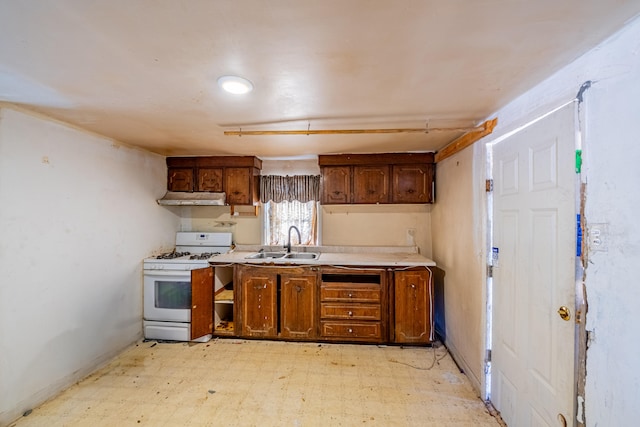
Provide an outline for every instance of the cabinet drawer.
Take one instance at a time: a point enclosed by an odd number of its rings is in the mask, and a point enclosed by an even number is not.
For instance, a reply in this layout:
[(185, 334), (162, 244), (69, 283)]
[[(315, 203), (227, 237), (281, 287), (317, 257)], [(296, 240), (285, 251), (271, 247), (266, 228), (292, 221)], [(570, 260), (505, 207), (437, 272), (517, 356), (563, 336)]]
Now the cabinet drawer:
[(325, 303), (321, 305), (321, 317), (328, 319), (343, 319), (366, 320), (381, 320), (381, 312), (380, 305), (350, 304), (335, 304)]
[(334, 337), (338, 338), (380, 340), (381, 338), (381, 327), (380, 322), (335, 322), (327, 321), (321, 323), (322, 335), (325, 337)]
[(321, 287), (321, 297), (322, 301), (349, 302), (364, 302), (379, 303), (381, 299), (381, 292), (379, 286), (373, 286), (369, 285), (357, 287), (353, 284), (349, 283), (348, 286), (341, 286), (337, 284), (333, 284)]

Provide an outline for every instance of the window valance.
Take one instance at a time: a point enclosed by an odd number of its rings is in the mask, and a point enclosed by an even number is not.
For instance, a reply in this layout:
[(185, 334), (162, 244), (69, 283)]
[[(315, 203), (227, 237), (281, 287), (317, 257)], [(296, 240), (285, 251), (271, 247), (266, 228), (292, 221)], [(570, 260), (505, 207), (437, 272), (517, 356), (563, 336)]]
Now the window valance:
[(271, 201), (278, 203), (285, 201), (292, 201), (296, 200), (305, 203), (311, 201), (319, 201), (320, 193), (320, 175), (303, 175), (287, 176), (265, 175), (260, 177), (260, 200), (264, 203)]

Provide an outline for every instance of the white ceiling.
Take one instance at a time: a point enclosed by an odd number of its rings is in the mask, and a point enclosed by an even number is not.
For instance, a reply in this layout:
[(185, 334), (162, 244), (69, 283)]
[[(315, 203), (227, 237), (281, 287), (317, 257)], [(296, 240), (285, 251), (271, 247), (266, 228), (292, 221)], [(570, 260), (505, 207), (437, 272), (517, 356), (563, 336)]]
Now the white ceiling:
[[(566, 0), (398, 0), (234, 0), (0, 0), (0, 101), (17, 104), (108, 137), (166, 155), (257, 155), (263, 158), (283, 158), (340, 152), (438, 151), (460, 132), (373, 135), (223, 136), (224, 130), (345, 129), (467, 126), (478, 124), (504, 105), (611, 34), (640, 12), (640, 1)], [(215, 80), (225, 74), (238, 74), (252, 81), (256, 89), (248, 95), (234, 96), (221, 92)]]

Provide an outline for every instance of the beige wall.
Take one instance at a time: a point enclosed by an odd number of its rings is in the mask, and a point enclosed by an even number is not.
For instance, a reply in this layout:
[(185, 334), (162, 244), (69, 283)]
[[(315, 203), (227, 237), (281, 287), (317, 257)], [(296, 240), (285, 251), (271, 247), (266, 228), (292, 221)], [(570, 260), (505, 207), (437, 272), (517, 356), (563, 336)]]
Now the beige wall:
[(431, 205), (324, 205), (322, 209), (322, 245), (331, 245), (397, 246), (417, 244), (422, 254), (430, 258), (432, 253), (431, 242)]
[(162, 156), (134, 149), (38, 115), (11, 108), (0, 108), (0, 267), (2, 282), (0, 289), (0, 425), (7, 425), (27, 410), (36, 406), (82, 378), (142, 337), (142, 259), (159, 249), (173, 247), (179, 217), (159, 207), (154, 201), (166, 192), (166, 164)]
[(262, 222), (261, 218), (262, 212), (260, 208), (257, 216), (247, 214), (253, 210), (253, 207), (237, 207), (236, 210), (241, 210), (237, 215), (231, 216), (229, 206), (198, 206), (196, 207), (183, 207), (177, 208), (181, 217), (181, 231), (202, 231), (233, 232), (233, 240), (235, 244), (261, 244), (262, 232)]
[(433, 252), (433, 259), (445, 273), (444, 282), (444, 292), (446, 331), (446, 344), (454, 357), (463, 368), (478, 391), (483, 389), (483, 354), (485, 347), (485, 258), (485, 194), (482, 187), (484, 176), (485, 155), (484, 144), (478, 143), (437, 164), (436, 173), (436, 186), (437, 201), (432, 210)]
[[(417, 245), (422, 254), (431, 258), (431, 205), (335, 205), (337, 206), (321, 206), (321, 244), (326, 245), (398, 246)], [(189, 207), (169, 208), (181, 216), (181, 231), (232, 231), (235, 244), (262, 244), (262, 210), (260, 209), (257, 217), (243, 215), (231, 216), (229, 206), (218, 206), (200, 207)]]

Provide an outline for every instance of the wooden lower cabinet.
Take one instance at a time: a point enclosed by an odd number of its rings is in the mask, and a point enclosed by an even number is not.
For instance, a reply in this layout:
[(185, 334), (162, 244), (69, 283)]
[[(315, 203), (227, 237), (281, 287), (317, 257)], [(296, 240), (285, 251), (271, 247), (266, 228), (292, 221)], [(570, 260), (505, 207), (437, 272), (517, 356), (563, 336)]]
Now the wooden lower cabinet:
[(276, 337), (278, 333), (277, 326), (278, 326), (277, 287), (277, 274), (262, 268), (241, 268), (240, 277), (240, 286), (242, 298), (242, 322), (241, 335), (249, 337)]
[(351, 270), (324, 268), (321, 275), (322, 279), (320, 290), (321, 338), (329, 340), (346, 341), (357, 341), (378, 343), (387, 341), (385, 307), (386, 271), (378, 269), (365, 269)]
[(322, 321), (322, 336), (326, 338), (335, 338), (341, 341), (363, 341), (380, 342), (382, 333), (380, 322), (340, 322)]
[(213, 268), (209, 267), (191, 271), (192, 294), (191, 297), (191, 334), (190, 338), (193, 340), (213, 332)]
[(400, 343), (428, 343), (434, 340), (432, 327), (433, 321), (432, 274), (430, 270), (423, 269), (399, 271), (394, 272), (394, 305), (393, 342)]
[(424, 268), (391, 271), (383, 268), (359, 268), (280, 266), (263, 266), (235, 265), (236, 294), (239, 299), (236, 304), (235, 333), (241, 337), (280, 339), (305, 341), (310, 340), (336, 342), (427, 344), (433, 341), (433, 315), (432, 272)]
[(314, 271), (309, 274), (280, 274), (281, 286), (281, 336), (285, 338), (292, 338), (307, 339), (316, 337), (316, 289), (317, 275)]
[(249, 337), (282, 338), (304, 340), (317, 338), (316, 294), (317, 268), (301, 267), (255, 267), (238, 265), (236, 274), (237, 280), (240, 284), (241, 301), (240, 299), (241, 312), (238, 320), (241, 325), (240, 336)]

